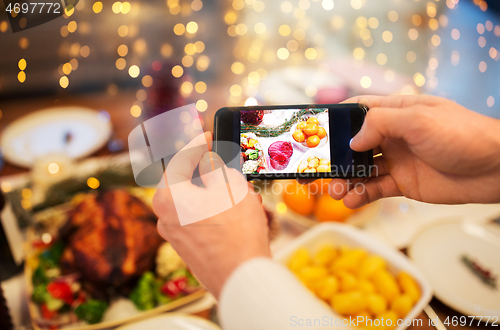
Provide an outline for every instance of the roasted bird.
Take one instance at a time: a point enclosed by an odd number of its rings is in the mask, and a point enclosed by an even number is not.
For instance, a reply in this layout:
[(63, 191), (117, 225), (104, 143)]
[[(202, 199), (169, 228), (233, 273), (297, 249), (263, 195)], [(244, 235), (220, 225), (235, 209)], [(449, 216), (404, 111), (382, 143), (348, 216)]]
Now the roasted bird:
[(163, 240), (156, 231), (156, 217), (148, 206), (140, 200), (123, 190), (111, 190), (88, 196), (73, 210), (68, 221), (60, 230), (60, 236), (67, 243), (61, 259), (61, 265), (64, 272), (82, 274), (82, 280), (92, 287), (94, 292), (110, 288), (119, 288), (126, 285), (146, 271), (153, 269), (156, 252)]

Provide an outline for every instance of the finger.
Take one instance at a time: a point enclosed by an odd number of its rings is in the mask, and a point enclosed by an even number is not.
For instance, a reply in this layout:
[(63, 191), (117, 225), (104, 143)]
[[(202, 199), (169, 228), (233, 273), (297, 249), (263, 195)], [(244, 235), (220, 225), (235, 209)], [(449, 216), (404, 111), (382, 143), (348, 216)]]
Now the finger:
[(389, 175), (379, 177), (370, 179), (362, 185), (359, 185), (350, 191), (344, 196), (343, 201), (345, 206), (352, 209), (358, 208), (382, 198), (398, 196), (402, 196), (401, 192), (397, 186), (395, 180)]
[(205, 187), (209, 188), (216, 185), (219, 185), (226, 182), (226, 180), (224, 176), (223, 169), (225, 170), (225, 164), (219, 155), (214, 152), (207, 152), (203, 154), (203, 155), (199, 164), (200, 177)]
[(317, 179), (302, 179), (298, 178), (296, 179), (298, 183), (302, 185), (306, 185), (311, 183)]
[[(330, 182), (329, 189), (329, 193), (331, 197), (337, 200), (341, 200), (347, 193), (356, 187), (360, 183), (366, 182), (369, 178), (355, 178), (353, 179), (334, 179)], [(389, 174), (387, 163), (383, 156), (374, 157), (374, 163), (371, 169), (370, 177), (374, 177), (383, 176)]]
[(412, 109), (378, 108), (372, 108), (367, 114), (361, 129), (355, 137), (351, 141), (350, 145), (351, 149), (361, 152), (376, 148), (382, 143), (385, 138), (402, 139), (408, 133), (409, 129), (413, 123), (412, 117), (414, 112)]
[(379, 107), (390, 108), (400, 108), (409, 107), (414, 105), (418, 103), (427, 102), (427, 98), (423, 96), (406, 95), (380, 96), (376, 95), (362, 95), (358, 96), (352, 97), (340, 103), (360, 103), (366, 105), (370, 109)]
[(205, 152), (209, 151), (212, 138), (211, 133), (207, 132), (199, 135), (191, 141), (188, 144), (172, 157), (168, 165), (164, 176), (168, 187), (168, 183), (172, 184), (191, 180), (194, 171), (200, 162), (201, 158)]
[(332, 198), (336, 200), (340, 200), (357, 184), (366, 181), (366, 178), (355, 178), (353, 179), (332, 179), (329, 184), (328, 189), (329, 194)]
[(261, 194), (260, 194), (256, 192), (255, 191), (253, 184), (250, 182), (248, 182), (248, 184), (249, 192), (253, 193), (256, 197), (259, 202), (259, 204), (262, 204), (263, 200)]
[(370, 177), (376, 177), (383, 176), (389, 174), (388, 165), (387, 167), (387, 162), (383, 156), (383, 155), (372, 158), (374, 159), (373, 160), (373, 166), (371, 169)]

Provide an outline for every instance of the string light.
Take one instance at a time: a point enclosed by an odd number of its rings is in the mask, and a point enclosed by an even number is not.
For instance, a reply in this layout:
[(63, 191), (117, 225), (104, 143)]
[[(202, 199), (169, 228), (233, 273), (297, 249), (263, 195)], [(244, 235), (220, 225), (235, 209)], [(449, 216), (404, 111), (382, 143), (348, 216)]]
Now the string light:
[(133, 78), (137, 78), (139, 76), (140, 72), (140, 68), (136, 65), (132, 65), (129, 69), (128, 71), (129, 75)]
[(87, 181), (87, 185), (92, 189), (97, 189), (100, 185), (100, 184), (99, 180), (94, 177), (90, 177)]
[(69, 85), (69, 80), (67, 76), (62, 76), (59, 81), (60, 86), (64, 89), (66, 89)]
[(372, 17), (368, 19), (368, 26), (372, 29), (376, 29), (379, 25), (379, 20), (377, 18), (373, 17)]
[(186, 67), (191, 67), (193, 65), (194, 61), (193, 57), (189, 55), (185, 55), (182, 59), (182, 65)]
[(280, 48), (277, 52), (277, 55), (280, 60), (284, 60), (288, 59), (290, 53), (289, 53), (288, 49), (284, 48)]
[(387, 56), (383, 53), (381, 53), (377, 55), (376, 60), (379, 65), (385, 65), (387, 62)]
[(87, 58), (90, 54), (90, 50), (89, 46), (84, 46), (82, 47), (81, 47), (80, 51), (80, 55), (85, 58)]
[(416, 29), (412, 28), (411, 28), (408, 33), (409, 38), (414, 41), (415, 40), (418, 38), (418, 31)]
[(495, 102), (495, 101), (494, 97), (490, 95), (487, 99), (487, 103), (486, 101), (488, 107), (493, 107), (493, 106)]
[(399, 16), (397, 12), (393, 10), (391, 10), (390, 12), (389, 10), (388, 17), (391, 22), (396, 22), (398, 20)]
[(197, 93), (202, 94), (206, 92), (207, 88), (206, 82), (200, 81), (195, 84), (195, 89)]
[(483, 73), (487, 70), (487, 66), (486, 62), (482, 61), (479, 64), (479, 70), (482, 74)]
[(165, 58), (167, 58), (171, 56), (173, 52), (173, 48), (172, 45), (168, 44), (163, 44), (160, 50), (161, 55)]
[(23, 58), (18, 61), (18, 68), (22, 71), (26, 69), (27, 65), (27, 63), (25, 59)]
[(417, 57), (415, 52), (411, 51), (410, 51), (408, 52), (407, 53), (406, 58), (409, 63), (414, 63), (416, 61)]
[(136, 117), (140, 117), (140, 116), (142, 112), (142, 111), (141, 107), (137, 105), (133, 105), (130, 110), (130, 112), (132, 116), (138, 118)]
[(118, 56), (125, 57), (128, 53), (128, 47), (124, 44), (120, 45), (117, 49), (117, 53), (120, 55)]
[(360, 81), (360, 83), (361, 87), (365, 88), (369, 88), (371, 86), (372, 82), (371, 78), (368, 76), (363, 76)]
[(172, 74), (175, 78), (179, 78), (183, 75), (184, 71), (182, 67), (178, 65), (177, 65), (172, 68)]
[(196, 66), (199, 71), (206, 71), (210, 63), (210, 61), (208, 57), (206, 56), (200, 56), (200, 57), (197, 62)]
[(290, 35), (291, 31), (290, 27), (288, 25), (284, 24), (280, 26), (278, 31), (280, 35), (285, 37), (289, 35)]
[[(292, 12), (293, 10), (293, 5), (292, 3), (288, 1), (283, 1), (285, 2), (282, 2), (280, 7), (282, 11), (283, 12), (287, 14)], [(323, 4), (324, 2), (325, 0), (323, 0)], [(327, 1), (329, 0), (326, 0)], [(324, 9), (324, 6), (323, 7)]]
[(199, 112), (203, 112), (207, 110), (208, 108), (208, 104), (205, 100), (201, 99), (196, 102), (196, 107)]
[(415, 85), (419, 86), (417, 87), (422, 87), (425, 83), (425, 78), (421, 73), (417, 72), (414, 76), (413, 78)]
[(18, 74), (18, 78), (17, 76), (19, 82), (22, 83), (24, 83), (26, 79), (26, 73), (24, 71), (20, 71)]
[(460, 59), (460, 55), (458, 51), (454, 50), (453, 52), (452, 50), (451, 61), (452, 65), (457, 66), (459, 63)]
[[(307, 48), (305, 52), (305, 56), (308, 60), (312, 60), (316, 59), (317, 55), (317, 53), (316, 49), (312, 48)], [(287, 49), (285, 48), (281, 48), (284, 49), (285, 49), (287, 53), (289, 53)]]
[(115, 2), (114, 4), (113, 2), (112, 9), (113, 13), (117, 14), (121, 12), (122, 8), (122, 3), (120, 2)]
[(148, 88), (152, 86), (153, 84), (153, 79), (150, 75), (146, 75), (142, 78), (141, 82), (144, 87)]
[(240, 74), (244, 73), (245, 69), (245, 65), (243, 63), (239, 62), (234, 62), (231, 66), (231, 71), (235, 74)]
[(122, 70), (125, 69), (126, 65), (126, 60), (124, 58), (120, 58), (116, 60), (115, 65), (118, 70)]
[(384, 31), (382, 35), (382, 38), (384, 42), (389, 43), (391, 42), (393, 38), (393, 34), (389, 31)]
[(50, 174), (55, 174), (59, 172), (60, 168), (58, 164), (56, 163), (51, 163), (49, 164), (47, 169)]
[(191, 34), (193, 34), (197, 32), (198, 30), (198, 24), (196, 22), (192, 21), (186, 25), (186, 31)]

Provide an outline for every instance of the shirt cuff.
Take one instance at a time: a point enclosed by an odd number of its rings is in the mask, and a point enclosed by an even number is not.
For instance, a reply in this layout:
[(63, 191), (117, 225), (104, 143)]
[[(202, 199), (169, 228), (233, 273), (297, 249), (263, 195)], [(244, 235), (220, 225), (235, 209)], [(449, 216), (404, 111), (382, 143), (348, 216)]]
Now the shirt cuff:
[(306, 328), (311, 329), (327, 329), (336, 328), (334, 321), (338, 318), (325, 303), (318, 299), (300, 283), (292, 273), (282, 265), (268, 258), (254, 258), (240, 265), (230, 276), (221, 291), (219, 303), (219, 318), (224, 330), (231, 330), (235, 329), (242, 330), (273, 330)]

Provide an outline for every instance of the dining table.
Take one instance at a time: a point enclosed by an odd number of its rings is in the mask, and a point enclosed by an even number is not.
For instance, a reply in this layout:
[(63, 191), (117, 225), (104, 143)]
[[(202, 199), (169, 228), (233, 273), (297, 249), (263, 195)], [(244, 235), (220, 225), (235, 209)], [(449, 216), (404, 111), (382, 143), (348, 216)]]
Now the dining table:
[[(130, 110), (136, 99), (135, 90), (124, 89), (113, 95), (107, 92), (72, 94), (62, 94), (47, 96), (38, 96), (19, 99), (6, 99), (0, 100), (0, 131), (11, 123), (23, 116), (45, 108), (72, 106), (79, 106), (97, 110), (104, 110), (109, 113), (112, 125), (114, 139), (120, 139), (125, 143), (122, 152), (126, 152), (128, 135), (134, 127), (141, 124), (141, 117), (137, 118), (131, 115)], [(433, 298), (426, 310), (420, 313), (417, 318), (422, 322), (408, 327), (409, 330), (446, 329), (496, 329), (490, 324), (486, 325), (476, 320), (465, 326), (449, 324), (445, 326), (441, 323), (434, 324), (429, 321), (438, 317), (443, 322), (447, 319), (459, 318), (463, 315), (442, 303), (437, 298)], [(23, 275), (21, 274), (2, 283), (8, 305), (17, 329), (30, 329), (31, 326), (27, 309), (27, 302), (28, 298), (25, 292)], [(227, 86), (215, 84), (209, 88), (204, 97), (208, 104), (208, 109), (201, 114), (204, 120), (204, 131), (211, 131), (213, 126), (213, 116), (218, 108), (225, 106), (227, 93)], [(0, 171), (0, 180), (6, 180), (18, 176), (27, 175), (29, 169), (20, 167), (5, 161)], [(294, 224), (282, 226), (285, 232), (280, 234), (282, 238), (277, 238), (281, 244), (299, 235), (307, 229)], [(216, 311), (217, 305), (211, 302), (208, 309), (195, 312), (196, 315), (211, 319), (216, 321)], [(105, 146), (90, 156), (97, 157), (110, 155), (113, 153)], [(376, 230), (367, 225), (366, 230), (376, 232)], [(399, 247), (395, 244), (397, 248), (404, 252), (404, 248)], [(378, 223), (386, 220), (378, 219)], [(286, 218), (280, 220), (286, 222)]]

